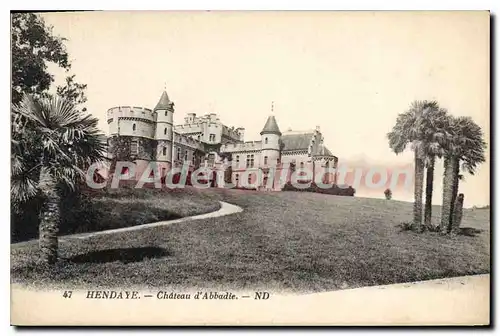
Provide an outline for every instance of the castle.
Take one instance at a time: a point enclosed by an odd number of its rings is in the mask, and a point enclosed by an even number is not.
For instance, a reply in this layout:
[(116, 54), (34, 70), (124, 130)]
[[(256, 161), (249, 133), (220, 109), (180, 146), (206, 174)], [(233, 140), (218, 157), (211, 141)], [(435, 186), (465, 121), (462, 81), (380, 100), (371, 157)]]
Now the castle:
[[(133, 161), (139, 166), (146, 166), (152, 161), (156, 162), (163, 177), (173, 167), (180, 167), (188, 163), (190, 172), (200, 167), (224, 170), (229, 173), (229, 178), (237, 187), (252, 185), (257, 189), (280, 190), (291, 177), (291, 173), (299, 168), (323, 174), (322, 181), (326, 183), (335, 183), (335, 174), (326, 173), (326, 168), (337, 168), (338, 158), (332, 154), (324, 144), (323, 136), (319, 128), (309, 131), (290, 131), (282, 133), (274, 116), (269, 116), (260, 134), (261, 141), (244, 142), (244, 129), (225, 126), (214, 113), (199, 117), (194, 113), (189, 113), (182, 124), (174, 124), (174, 105), (165, 90), (153, 110), (142, 107), (121, 106), (110, 108), (107, 112), (107, 121), (109, 126), (108, 157), (113, 161)], [(276, 179), (268, 180), (271, 167), (279, 171), (285, 167), (289, 168), (284, 182)]]

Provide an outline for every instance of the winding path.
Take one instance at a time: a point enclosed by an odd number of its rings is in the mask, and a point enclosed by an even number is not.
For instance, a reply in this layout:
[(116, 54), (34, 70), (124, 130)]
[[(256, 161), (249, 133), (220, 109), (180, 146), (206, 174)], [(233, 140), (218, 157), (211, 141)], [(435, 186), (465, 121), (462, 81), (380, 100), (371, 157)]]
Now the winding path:
[(71, 239), (84, 239), (95, 236), (100, 235), (104, 235), (111, 234), (128, 231), (140, 230), (153, 227), (170, 225), (183, 222), (201, 219), (212, 218), (220, 217), (236, 213), (242, 212), (243, 210), (241, 207), (228, 203), (220, 201), (221, 207), (220, 209), (212, 212), (203, 214), (180, 218), (179, 219), (163, 221), (145, 224), (122, 228), (100, 231), (62, 236), (58, 239), (61, 241), (68, 238)]

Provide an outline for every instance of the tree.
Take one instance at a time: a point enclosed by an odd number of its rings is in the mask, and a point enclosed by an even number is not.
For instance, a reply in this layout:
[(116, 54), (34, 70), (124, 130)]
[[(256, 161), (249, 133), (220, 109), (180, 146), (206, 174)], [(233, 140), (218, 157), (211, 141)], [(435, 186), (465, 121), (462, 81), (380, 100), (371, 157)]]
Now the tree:
[(424, 227), (433, 231), (434, 228), (431, 222), (432, 216), (432, 205), (433, 189), (434, 171), (436, 158), (442, 158), (444, 154), (444, 148), (445, 138), (448, 133), (448, 114), (445, 109), (439, 108), (438, 110), (434, 111), (433, 116), (426, 128), (423, 129), (423, 144), (426, 155), (425, 161), (426, 173), (425, 205), (424, 210)]
[[(75, 105), (86, 103), (85, 91), (86, 85), (77, 83), (74, 75), (68, 75), (64, 84), (55, 88), (54, 92), (48, 93), (55, 78), (48, 72), (48, 64), (54, 64), (67, 71), (72, 69), (64, 43), (66, 39), (53, 35), (52, 27), (47, 25), (39, 15), (32, 13), (13, 13), (11, 17), (12, 84), (11, 91), (13, 104), (19, 104), (24, 94), (30, 94), (34, 99), (51, 97), (55, 95), (71, 101)], [(16, 185), (11, 191), (13, 224), (28, 223), (23, 220), (29, 217), (31, 223), (35, 217), (28, 214), (36, 211), (40, 202), (39, 196), (35, 193), (40, 169), (38, 162), (41, 155), (41, 147), (38, 140), (40, 135), (33, 122), (11, 108), (11, 149), (12, 153), (19, 151), (15, 156), (17, 162), (21, 165), (15, 168), (11, 177)], [(21, 231), (27, 228), (22, 227)]]
[(384, 193), (386, 200), (391, 200), (392, 196), (392, 192), (391, 189), (387, 188), (384, 192)]
[(457, 195), (460, 176), (460, 167), (465, 172), (473, 175), (479, 165), (485, 161), (485, 154), (486, 144), (483, 138), (483, 133), (481, 128), (469, 117), (450, 117), (447, 119), (449, 131), (445, 140), (445, 167), (443, 181), (443, 197), (440, 229), (442, 233), (448, 233), (453, 223), (453, 218), (452, 214), (454, 205)]
[[(21, 100), (24, 94), (29, 94), (36, 98), (46, 95), (51, 85), (54, 81), (54, 77), (48, 71), (48, 64), (53, 63), (69, 72), (71, 66), (68, 53), (64, 44), (65, 38), (54, 36), (51, 26), (46, 25), (45, 21), (39, 15), (32, 13), (13, 13), (11, 16), (11, 46), (12, 60), (11, 97), (13, 103), (18, 104)], [(86, 85), (79, 84), (74, 81), (74, 74), (67, 77), (66, 84), (57, 88), (57, 92), (63, 96), (73, 96), (77, 103), (84, 103), (86, 99), (83, 93)]]
[(414, 154), (415, 175), (414, 180), (414, 199), (413, 222), (413, 228), (418, 232), (423, 231), (422, 220), (422, 201), (425, 161), (429, 155), (428, 135), (433, 133), (435, 120), (445, 111), (440, 111), (437, 101), (425, 101), (414, 101), (406, 112), (399, 114), (392, 131), (387, 134), (389, 141), (389, 147), (397, 154), (402, 153), (410, 144)]
[[(84, 104), (87, 100), (85, 93), (86, 87), (87, 89), (87, 84), (81, 84), (74, 81), (75, 75), (70, 76), (66, 77), (64, 86), (57, 86), (57, 95), (63, 98), (72, 102), (76, 105)], [(85, 112), (86, 108), (81, 109)]]
[[(14, 202), (22, 202), (31, 197), (38, 195), (44, 200), (40, 213), (39, 234), (39, 242), (43, 260), (51, 265), (57, 261), (58, 246), (57, 236), (59, 227), (60, 212), (59, 205), (60, 197), (59, 193), (61, 184), (73, 189), (76, 184), (84, 178), (86, 169), (93, 163), (100, 162), (104, 159), (105, 147), (104, 135), (97, 129), (98, 119), (78, 110), (72, 101), (61, 98), (51, 97), (36, 99), (26, 94), (19, 104), (12, 104), (13, 115), (21, 115), (31, 126), (29, 136), (12, 140), (12, 174), (11, 193)], [(35, 166), (28, 170), (26, 166), (33, 162), (37, 162)]]

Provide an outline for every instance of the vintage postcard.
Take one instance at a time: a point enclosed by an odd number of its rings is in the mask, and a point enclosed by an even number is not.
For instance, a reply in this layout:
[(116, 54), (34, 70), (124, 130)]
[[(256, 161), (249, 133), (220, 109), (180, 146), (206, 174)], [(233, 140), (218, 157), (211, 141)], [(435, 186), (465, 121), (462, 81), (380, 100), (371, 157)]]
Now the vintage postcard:
[(100, 11), (92, 12), (11, 12), (11, 324), (18, 326), (394, 326), (447, 325), (480, 326), (490, 325), (490, 13), (486, 11), (341, 11)]

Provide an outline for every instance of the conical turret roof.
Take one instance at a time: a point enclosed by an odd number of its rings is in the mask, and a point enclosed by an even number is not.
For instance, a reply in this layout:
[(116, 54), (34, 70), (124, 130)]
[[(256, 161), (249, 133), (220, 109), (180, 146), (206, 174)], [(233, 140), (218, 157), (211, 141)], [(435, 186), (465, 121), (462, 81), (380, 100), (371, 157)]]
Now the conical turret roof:
[(262, 135), (265, 134), (276, 134), (281, 136), (281, 133), (279, 129), (278, 125), (274, 116), (269, 116), (267, 120), (265, 125), (260, 134)]
[(165, 110), (170, 108), (171, 104), (171, 102), (166, 91), (163, 91), (163, 92), (154, 110)]

